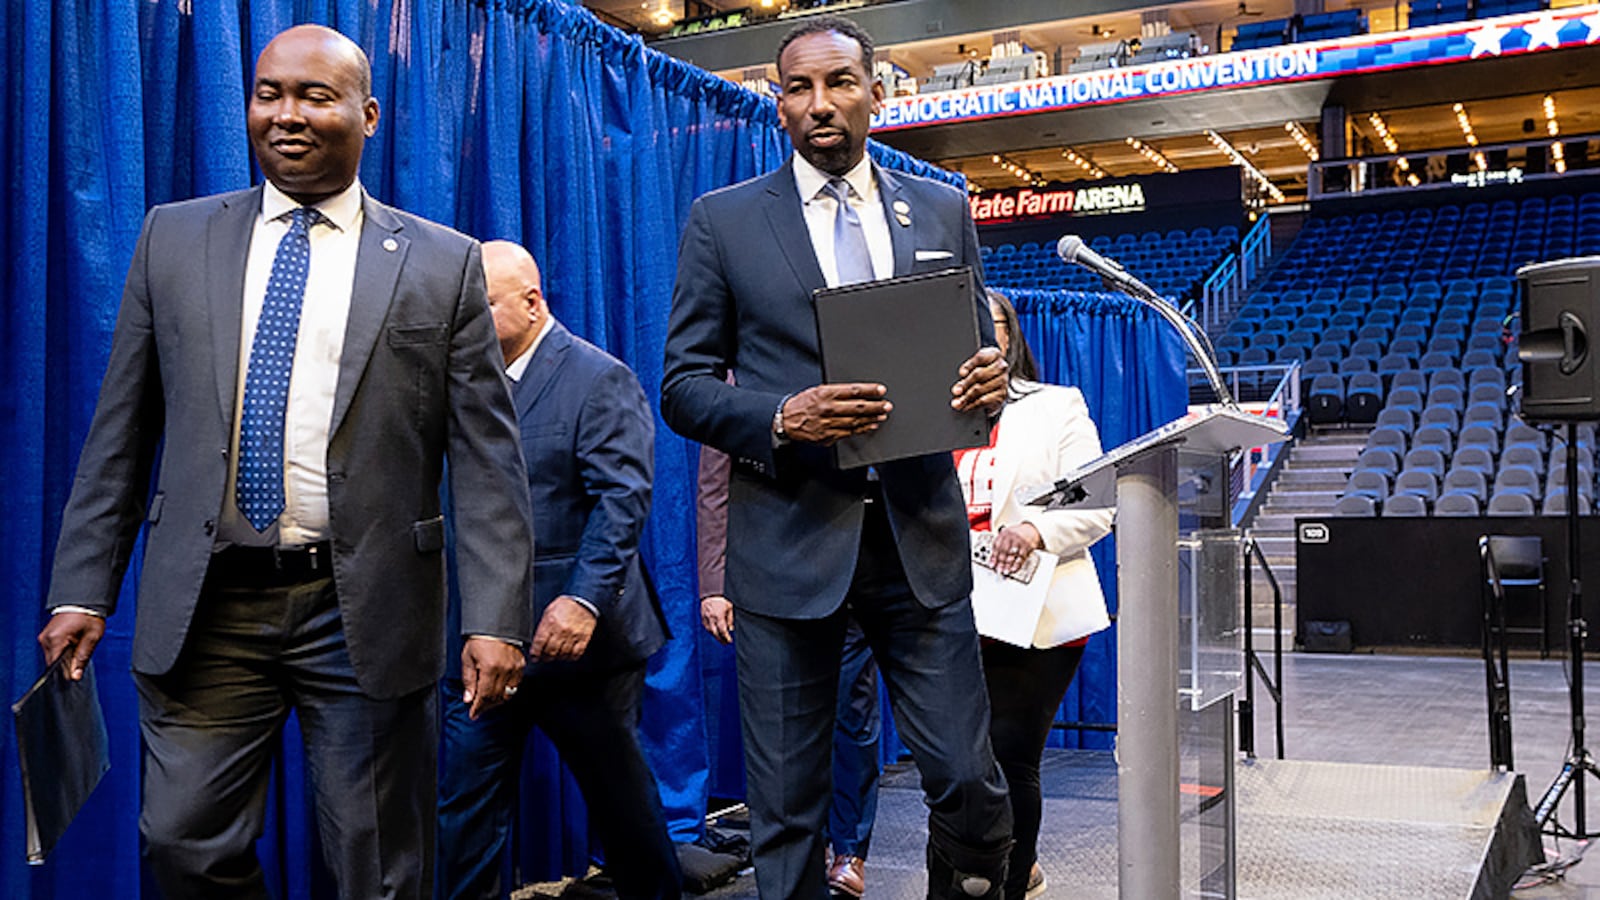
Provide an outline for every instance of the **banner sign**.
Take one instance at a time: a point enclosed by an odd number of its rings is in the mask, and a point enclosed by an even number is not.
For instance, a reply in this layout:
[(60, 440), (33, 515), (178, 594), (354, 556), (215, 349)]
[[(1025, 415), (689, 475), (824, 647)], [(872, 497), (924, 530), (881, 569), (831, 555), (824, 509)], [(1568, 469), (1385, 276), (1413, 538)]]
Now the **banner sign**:
[(1026, 218), (1073, 216), (1145, 211), (1146, 201), (1143, 184), (1139, 181), (1076, 188), (1060, 187), (1025, 188), (971, 195), (969, 201), (973, 219), (978, 224)]
[(871, 121), (874, 132), (1060, 110), (1225, 88), (1269, 85), (1582, 46), (1600, 42), (1600, 3), (1588, 6), (1445, 24), (1409, 30), (1226, 53), (1026, 81), (886, 99)]

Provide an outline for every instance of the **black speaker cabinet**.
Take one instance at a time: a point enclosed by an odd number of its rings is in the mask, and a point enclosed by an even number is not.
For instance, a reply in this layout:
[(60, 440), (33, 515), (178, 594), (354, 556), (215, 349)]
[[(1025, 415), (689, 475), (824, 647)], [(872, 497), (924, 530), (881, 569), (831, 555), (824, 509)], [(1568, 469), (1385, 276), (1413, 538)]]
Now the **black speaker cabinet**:
[(1590, 330), (1600, 340), (1600, 257), (1580, 257), (1527, 265), (1516, 272), (1522, 286), (1521, 323), (1518, 355), (1524, 369), (1520, 411), (1524, 419), (1532, 421), (1600, 420), (1600, 363), (1591, 345)]

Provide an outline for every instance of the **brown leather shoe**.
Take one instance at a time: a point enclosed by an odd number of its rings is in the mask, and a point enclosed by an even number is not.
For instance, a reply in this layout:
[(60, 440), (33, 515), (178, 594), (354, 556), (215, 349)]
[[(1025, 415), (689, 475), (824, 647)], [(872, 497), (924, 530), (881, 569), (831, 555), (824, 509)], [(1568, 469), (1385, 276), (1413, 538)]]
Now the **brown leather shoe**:
[(844, 896), (854, 898), (862, 898), (865, 889), (864, 876), (865, 861), (860, 857), (844, 855), (835, 857), (828, 870), (827, 881), (831, 893), (835, 896)]
[(1026, 888), (1025, 900), (1034, 900), (1044, 895), (1047, 885), (1045, 874), (1039, 864), (1035, 862), (1031, 868), (1030, 875)]

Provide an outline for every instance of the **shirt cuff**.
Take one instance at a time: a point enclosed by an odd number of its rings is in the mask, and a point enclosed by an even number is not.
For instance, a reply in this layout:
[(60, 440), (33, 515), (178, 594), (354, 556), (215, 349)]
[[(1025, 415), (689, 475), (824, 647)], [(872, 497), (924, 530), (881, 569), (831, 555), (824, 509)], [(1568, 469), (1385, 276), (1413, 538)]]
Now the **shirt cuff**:
[(596, 619), (600, 618), (600, 613), (597, 607), (591, 602), (585, 598), (569, 594), (568, 593), (567, 597), (580, 605), (590, 612)]
[(792, 393), (783, 397), (777, 405), (774, 412), (771, 428), (771, 446), (775, 449), (781, 448), (789, 444), (791, 440), (782, 430), (782, 421), (783, 409), (789, 399), (796, 395)]
[(51, 609), (49, 614), (54, 615), (65, 613), (75, 613), (88, 615), (103, 619), (106, 615), (102, 611), (81, 606), (64, 604)]
[(518, 648), (519, 650), (526, 649), (526, 644), (522, 641), (497, 635), (481, 634), (467, 634), (467, 638), (477, 638), (497, 641)]

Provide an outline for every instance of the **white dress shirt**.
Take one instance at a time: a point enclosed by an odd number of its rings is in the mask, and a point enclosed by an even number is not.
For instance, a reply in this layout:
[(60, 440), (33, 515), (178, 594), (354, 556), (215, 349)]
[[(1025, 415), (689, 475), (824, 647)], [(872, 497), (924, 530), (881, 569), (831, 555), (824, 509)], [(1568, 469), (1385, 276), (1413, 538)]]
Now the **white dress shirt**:
[(544, 323), (529, 346), (515, 359), (506, 367), (506, 374), (512, 383), (516, 383), (521, 381), (530, 362), (532, 357), (547, 334), (553, 329), (554, 317), (547, 314)]
[(278, 245), (288, 228), (288, 213), (301, 206), (268, 182), (263, 189), (261, 212), (254, 226), (245, 269), (233, 426), (229, 450), (230, 467), (218, 535), (220, 543), (298, 547), (328, 538), (327, 454), (333, 409), (364, 215), (360, 182), (356, 181), (340, 193), (313, 205), (327, 220), (310, 228), (310, 261), (291, 371), (284, 430), (284, 482), (286, 506), (276, 523), (259, 535), (236, 508), (236, 476), (244, 391), (251, 351)]
[[(837, 203), (825, 189), (832, 176), (818, 169), (797, 153), (792, 156), (795, 179), (813, 249), (827, 285), (836, 288), (840, 283), (833, 237)], [(879, 188), (868, 157), (863, 156), (862, 160), (842, 177), (850, 184), (849, 203), (861, 221), (875, 278), (884, 279), (894, 276), (894, 259), (892, 242)]]

